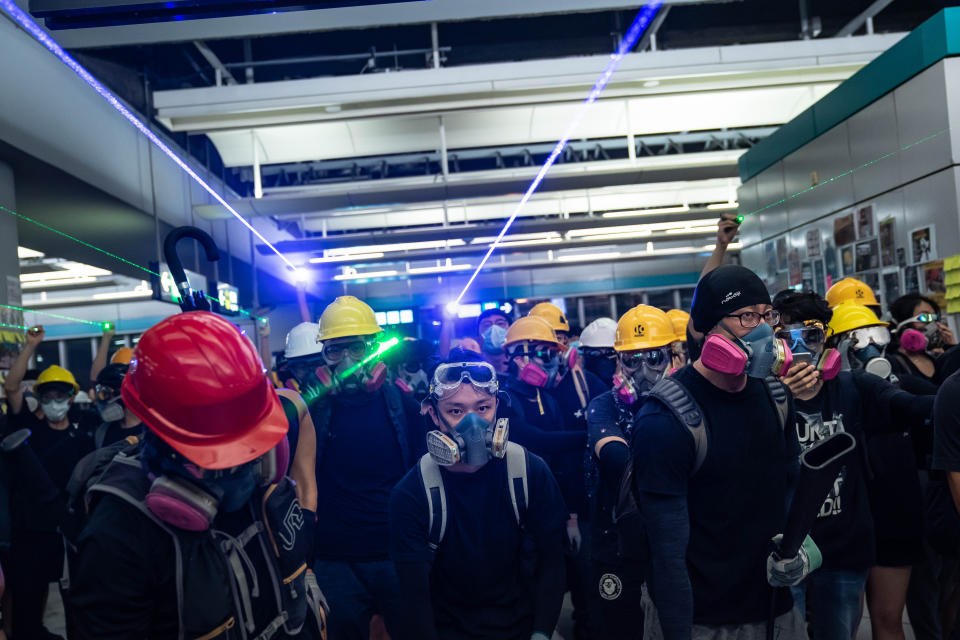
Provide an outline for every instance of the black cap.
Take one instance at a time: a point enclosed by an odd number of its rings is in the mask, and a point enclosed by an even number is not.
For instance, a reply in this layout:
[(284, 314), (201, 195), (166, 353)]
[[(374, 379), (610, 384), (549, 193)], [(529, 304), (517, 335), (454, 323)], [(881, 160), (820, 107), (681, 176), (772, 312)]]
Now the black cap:
[(129, 366), (125, 364), (116, 363), (107, 365), (97, 376), (96, 383), (116, 390), (120, 390), (124, 378), (128, 370)]
[(770, 295), (763, 281), (752, 271), (744, 267), (736, 265), (728, 265), (717, 268), (705, 275), (698, 284), (694, 294), (691, 311), (691, 316), (695, 330), (704, 334), (710, 331), (728, 314), (738, 309), (754, 305), (771, 303)]
[(498, 316), (502, 317), (506, 320), (508, 324), (512, 321), (506, 312), (499, 308), (491, 308), (483, 311), (477, 318), (477, 327), (479, 328), (480, 323), (486, 318), (493, 316)]

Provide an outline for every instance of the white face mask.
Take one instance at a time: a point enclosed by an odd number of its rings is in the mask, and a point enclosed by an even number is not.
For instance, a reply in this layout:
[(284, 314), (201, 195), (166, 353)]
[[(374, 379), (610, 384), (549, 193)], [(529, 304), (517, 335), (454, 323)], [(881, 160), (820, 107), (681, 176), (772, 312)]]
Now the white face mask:
[(64, 419), (68, 412), (70, 405), (70, 399), (65, 400), (55, 400), (43, 403), (40, 406), (49, 422), (58, 422)]

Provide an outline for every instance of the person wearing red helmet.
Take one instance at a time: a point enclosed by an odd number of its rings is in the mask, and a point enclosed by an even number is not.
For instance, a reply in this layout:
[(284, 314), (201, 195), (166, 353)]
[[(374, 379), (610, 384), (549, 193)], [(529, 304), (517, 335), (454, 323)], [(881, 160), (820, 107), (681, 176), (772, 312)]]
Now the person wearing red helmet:
[(142, 336), (122, 385), (122, 401), (147, 426), (141, 450), (135, 455), (118, 454), (85, 495), (89, 518), (71, 551), (68, 621), (71, 639), (118, 637), (183, 638), (323, 637), (323, 599), (308, 568), (314, 516), (300, 507), (292, 481), (285, 476), (289, 460), (288, 419), (252, 343), (233, 324), (209, 312), (199, 311), (174, 315), (151, 328)]

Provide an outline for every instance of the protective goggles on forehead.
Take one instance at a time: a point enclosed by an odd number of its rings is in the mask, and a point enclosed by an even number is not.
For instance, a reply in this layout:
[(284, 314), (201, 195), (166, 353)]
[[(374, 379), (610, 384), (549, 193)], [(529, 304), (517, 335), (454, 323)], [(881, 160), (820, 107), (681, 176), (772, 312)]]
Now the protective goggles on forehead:
[(871, 326), (857, 329), (850, 331), (849, 335), (853, 342), (854, 349), (864, 349), (872, 343), (881, 347), (886, 346), (890, 341), (890, 332), (886, 327), (878, 326)]
[(109, 386), (100, 384), (95, 385), (95, 391), (96, 399), (102, 402), (108, 402), (120, 396), (120, 391)]
[(940, 315), (935, 313), (923, 313), (910, 318), (896, 325), (898, 330), (904, 326), (914, 323), (928, 324), (940, 321)]
[(620, 364), (629, 371), (635, 371), (645, 364), (649, 367), (656, 369), (664, 367), (670, 360), (670, 350), (669, 346), (665, 346), (658, 348), (647, 350), (624, 353), (619, 354)]
[(780, 328), (776, 332), (776, 337), (785, 340), (787, 344), (792, 352), (817, 351), (821, 350), (825, 340), (825, 329), (818, 323), (814, 324), (790, 325)]
[(493, 395), (498, 392), (498, 383), (495, 368), (486, 362), (441, 363), (435, 370), (430, 390), (431, 395), (439, 398), (458, 389), (465, 380), (475, 387)]

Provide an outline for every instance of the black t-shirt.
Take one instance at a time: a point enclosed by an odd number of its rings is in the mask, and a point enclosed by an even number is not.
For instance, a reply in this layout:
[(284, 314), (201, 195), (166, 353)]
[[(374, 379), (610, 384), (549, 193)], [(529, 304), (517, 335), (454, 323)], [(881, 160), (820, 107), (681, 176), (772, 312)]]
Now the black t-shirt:
[(333, 398), (330, 416), (330, 438), (326, 444), (322, 460), (318, 460), (318, 518), (315, 552), (318, 559), (353, 561), (384, 560), (388, 558), (388, 515), (390, 492), (407, 471), (395, 426), (391, 420), (383, 392), (374, 394), (359, 394)]
[[(505, 459), (493, 459), (475, 473), (457, 473), (441, 468), (447, 505), (447, 527), (443, 540), (434, 554), (428, 547), (429, 512), (423, 484), (418, 466), (411, 470), (395, 488), (391, 499), (390, 528), (391, 556), (396, 563), (430, 564), (430, 597), (438, 638), (511, 639), (526, 640), (534, 630), (538, 594), (532, 578), (524, 573), (524, 567), (546, 562), (562, 565), (562, 548), (560, 544), (567, 515), (557, 484), (543, 460), (527, 451), (528, 505), (525, 521), (527, 533), (535, 546), (535, 552), (524, 546), (524, 536), (518, 526), (509, 493)], [(419, 594), (403, 593), (408, 608), (420, 608)], [(565, 586), (561, 584), (547, 585), (559, 605)], [(415, 637), (416, 629), (406, 629), (402, 637)], [(554, 550), (544, 557), (544, 549)]]
[(94, 431), (95, 443), (102, 433), (102, 440), (99, 444), (100, 447), (106, 447), (122, 440), (129, 436), (142, 436), (144, 429), (142, 423), (136, 425), (132, 427), (125, 427), (122, 419), (108, 423), (103, 423)]
[(820, 393), (810, 401), (796, 400), (796, 427), (801, 448), (805, 450), (835, 433), (848, 432), (857, 439), (857, 451), (847, 458), (817, 517), (810, 535), (823, 553), (823, 569), (861, 571), (874, 566), (876, 553), (873, 521), (867, 489), (862, 447), (865, 442), (862, 421), (862, 408), (863, 401), (849, 373), (844, 371), (836, 379), (826, 382)]
[(960, 373), (955, 373), (948, 377), (943, 383), (936, 397), (934, 413), (934, 435), (933, 469), (951, 472), (960, 472)]
[[(797, 472), (799, 449), (791, 404), (786, 430), (780, 424), (776, 408), (763, 380), (749, 377), (745, 389), (735, 393), (725, 392), (707, 381), (691, 364), (673, 375), (688, 389), (704, 412), (709, 432), (708, 452), (699, 471), (691, 477), (697, 453), (692, 435), (661, 402), (649, 401), (642, 406), (635, 422), (632, 447), (635, 463), (635, 483), (639, 491), (668, 496), (686, 496), (690, 527), (686, 559), (693, 596), (693, 623), (707, 625), (736, 625), (767, 620), (772, 590), (765, 578), (767, 556), (771, 550), (771, 539), (783, 531), (786, 519), (790, 478)], [(782, 615), (793, 605), (788, 590), (780, 589), (775, 613)]]

